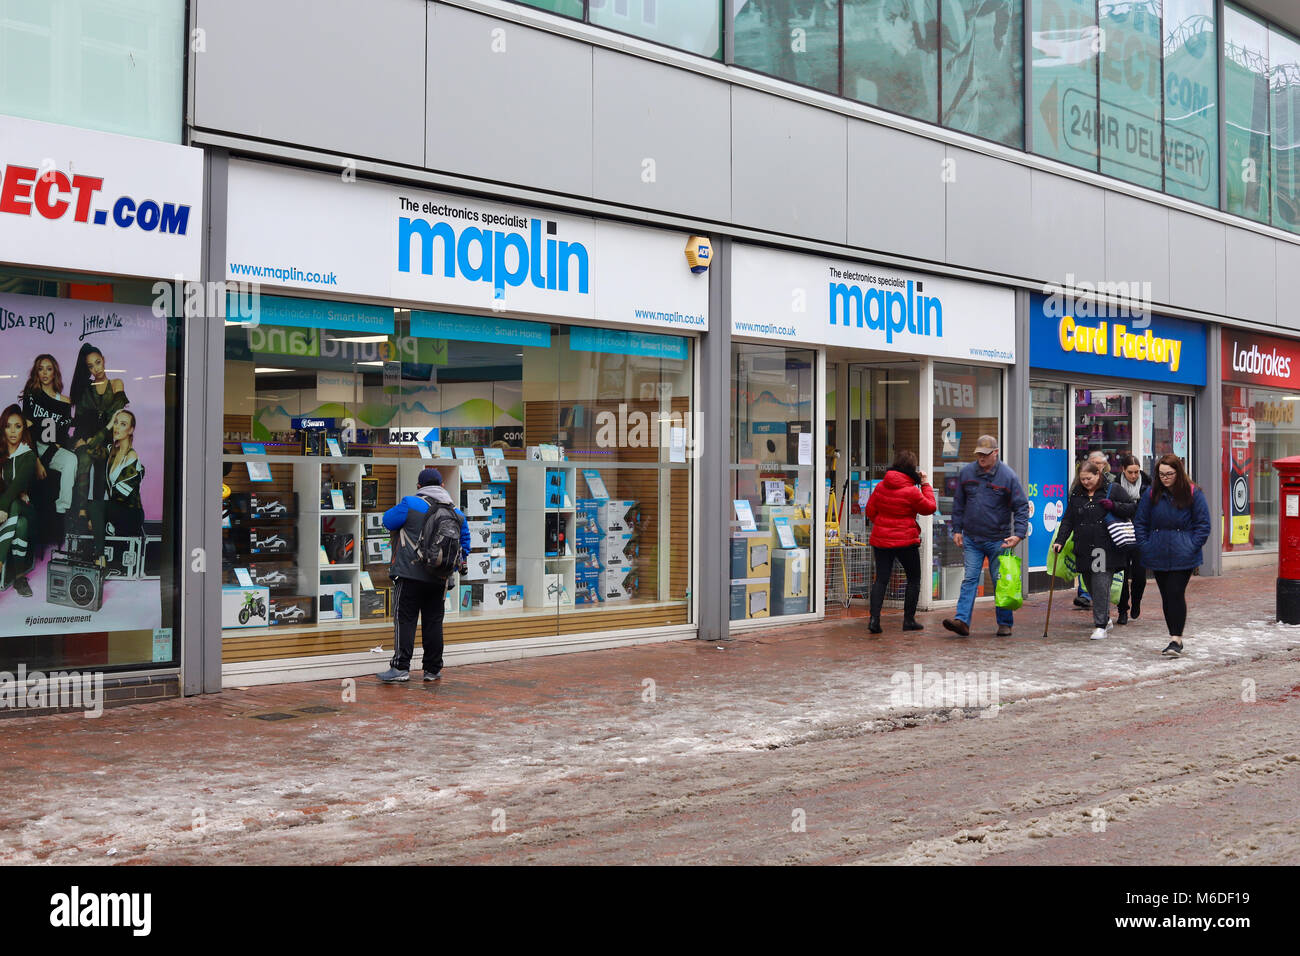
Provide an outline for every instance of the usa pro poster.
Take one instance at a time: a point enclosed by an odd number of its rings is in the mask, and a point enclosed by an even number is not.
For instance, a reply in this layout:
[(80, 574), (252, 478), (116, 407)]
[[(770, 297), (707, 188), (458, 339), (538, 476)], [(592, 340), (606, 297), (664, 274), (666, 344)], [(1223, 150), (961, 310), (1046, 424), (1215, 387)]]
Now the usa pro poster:
[(0, 294), (0, 636), (86, 633), (159, 628), (162, 618), (160, 579), (165, 424), (166, 322), (145, 306)]

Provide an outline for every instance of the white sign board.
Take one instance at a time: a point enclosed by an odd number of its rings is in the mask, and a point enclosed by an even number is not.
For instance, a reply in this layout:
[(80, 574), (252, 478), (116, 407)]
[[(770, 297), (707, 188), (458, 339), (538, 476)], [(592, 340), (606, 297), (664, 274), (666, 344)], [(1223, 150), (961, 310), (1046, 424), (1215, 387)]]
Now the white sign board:
[(362, 295), (449, 307), (585, 319), (683, 332), (707, 331), (708, 276), (691, 274), (685, 255), (688, 234), (593, 220), (478, 198), (362, 181), (345, 182), (341, 176), (293, 170), (249, 161), (231, 161), (229, 172), (229, 215), (226, 278), (337, 296)]
[(0, 261), (92, 273), (138, 277), (199, 279), (203, 218), (203, 157), (199, 149), (0, 115)]
[(732, 336), (796, 343), (845, 346), (892, 352), (911, 356), (922, 355), (1013, 364), (1015, 360), (1014, 297), (1013, 290), (923, 274), (897, 271), (845, 260), (791, 253), (753, 246), (735, 245), (732, 255)]

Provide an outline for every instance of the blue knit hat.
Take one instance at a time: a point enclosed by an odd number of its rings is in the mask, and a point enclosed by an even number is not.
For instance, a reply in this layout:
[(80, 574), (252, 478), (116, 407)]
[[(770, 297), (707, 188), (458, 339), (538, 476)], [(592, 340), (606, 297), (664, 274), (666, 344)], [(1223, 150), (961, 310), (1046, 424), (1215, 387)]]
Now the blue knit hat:
[(423, 487), (433, 485), (441, 486), (443, 483), (443, 478), (440, 471), (436, 468), (432, 467), (425, 467), (420, 473), (418, 479), (418, 486)]

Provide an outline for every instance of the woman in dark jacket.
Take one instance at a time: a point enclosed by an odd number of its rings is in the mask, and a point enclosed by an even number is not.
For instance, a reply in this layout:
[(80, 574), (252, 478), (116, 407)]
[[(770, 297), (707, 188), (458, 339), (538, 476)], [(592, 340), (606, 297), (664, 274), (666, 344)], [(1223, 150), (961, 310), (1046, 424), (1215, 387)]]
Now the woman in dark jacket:
[(923, 627), (915, 620), (920, 588), (920, 530), (917, 515), (932, 515), (937, 509), (936, 498), (924, 472), (917, 471), (917, 457), (912, 451), (902, 451), (871, 494), (866, 504), (866, 517), (872, 524), (870, 543), (874, 549), (875, 573), (872, 589), (868, 630), (874, 634), (881, 633), (880, 614), (894, 561), (898, 560), (907, 575), (903, 630), (919, 630)]
[[(1119, 615), (1116, 624), (1127, 625), (1130, 614), (1134, 620), (1140, 617), (1141, 604), (1146, 585), (1146, 568), (1142, 562), (1139, 548), (1131, 548), (1126, 553), (1125, 575), (1118, 607)], [(1130, 454), (1121, 456), (1118, 483), (1134, 502), (1139, 502), (1151, 487), (1151, 477), (1141, 470), (1140, 463), (1136, 457)]]
[(1109, 515), (1119, 520), (1131, 519), (1136, 509), (1136, 504), (1118, 483), (1111, 483), (1106, 469), (1089, 459), (1081, 466), (1078, 484), (1070, 496), (1056, 539), (1055, 550), (1061, 551), (1069, 536), (1073, 533), (1075, 561), (1081, 575), (1087, 575), (1091, 596), (1095, 629), (1090, 636), (1093, 640), (1104, 639), (1111, 626), (1109, 615), (1109, 597), (1113, 574), (1124, 570), (1125, 556), (1111, 539), (1106, 519)]
[(1180, 458), (1168, 453), (1157, 461), (1155, 479), (1149, 493), (1141, 499), (1134, 522), (1136, 536), (1143, 564), (1152, 570), (1161, 594), (1164, 614), (1171, 641), (1162, 652), (1170, 656), (1180, 656), (1183, 650), (1183, 633), (1187, 614), (1185, 591), (1193, 570), (1203, 562), (1202, 549), (1208, 540), (1211, 526), (1208, 505), (1202, 491), (1190, 482)]

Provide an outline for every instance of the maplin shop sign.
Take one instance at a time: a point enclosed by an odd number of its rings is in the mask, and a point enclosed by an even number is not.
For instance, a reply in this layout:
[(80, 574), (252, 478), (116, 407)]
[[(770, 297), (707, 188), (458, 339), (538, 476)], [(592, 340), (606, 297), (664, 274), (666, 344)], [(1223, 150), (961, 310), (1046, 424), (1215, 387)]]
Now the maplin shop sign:
[(1112, 319), (1083, 319), (1076, 315), (1059, 315), (1044, 295), (1031, 296), (1030, 317), (1030, 364), (1032, 368), (1059, 370), (1093, 376), (1110, 376), (1200, 386), (1207, 382), (1207, 333), (1204, 325), (1166, 316), (1152, 315), (1119, 321)]

